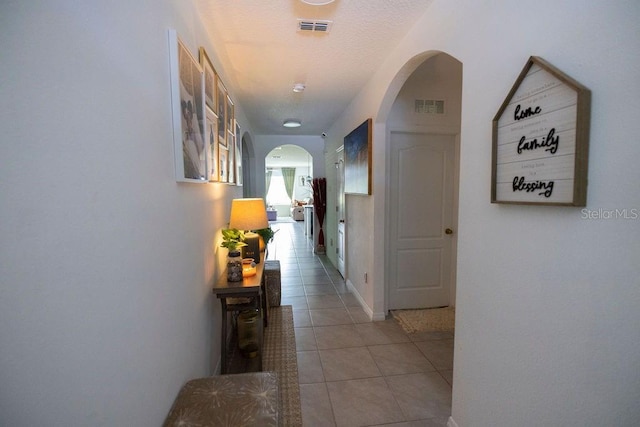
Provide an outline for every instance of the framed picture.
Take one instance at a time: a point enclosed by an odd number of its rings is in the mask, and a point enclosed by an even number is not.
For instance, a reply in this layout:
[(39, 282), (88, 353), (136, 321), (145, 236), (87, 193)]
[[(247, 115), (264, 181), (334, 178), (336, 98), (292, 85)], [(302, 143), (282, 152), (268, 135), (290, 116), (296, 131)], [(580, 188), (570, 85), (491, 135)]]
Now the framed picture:
[(224, 183), (228, 182), (228, 149), (220, 145), (219, 148), (219, 181)]
[(226, 128), (228, 132), (229, 133), (234, 134), (235, 131), (234, 126), (234, 105), (231, 99), (227, 94), (226, 112), (227, 122)]
[(228, 179), (228, 184), (236, 184), (235, 167), (235, 156), (236, 152), (235, 149), (236, 143), (235, 136), (232, 132), (227, 135), (228, 147), (228, 173), (227, 171)]
[(182, 182), (194, 182), (203, 183), (207, 182), (206, 152), (204, 134), (204, 116), (203, 75), (201, 67), (178, 36), (175, 30), (168, 30), (169, 46), (173, 133), (176, 180)]
[(217, 112), (217, 108), (216, 95), (217, 91), (216, 82), (216, 74), (213, 66), (204, 48), (200, 47), (199, 53), (200, 64), (203, 70), (204, 80), (204, 96), (206, 105), (212, 110), (214, 114)]
[(235, 125), (235, 153), (236, 175), (236, 184), (242, 187), (243, 183), (242, 158), (242, 148), (241, 129), (236, 120)]
[(227, 146), (226, 137), (227, 139), (227, 126), (226, 128), (227, 121), (226, 116), (227, 97), (227, 93), (225, 88), (220, 79), (219, 78), (215, 81), (217, 82), (216, 87), (217, 111), (218, 119), (218, 139), (219, 145), (226, 148)]
[(371, 195), (372, 191), (371, 179), (372, 173), (372, 119), (368, 119), (344, 137), (345, 175), (345, 193)]
[(575, 206), (586, 206), (590, 109), (591, 91), (541, 58), (532, 56), (526, 64), (495, 117), (493, 121), (492, 176), (491, 203), (499, 203)]
[(208, 179), (211, 182), (217, 182), (219, 178), (218, 150), (217, 133), (217, 117), (209, 107), (206, 107), (206, 112), (205, 135), (207, 146), (207, 157)]

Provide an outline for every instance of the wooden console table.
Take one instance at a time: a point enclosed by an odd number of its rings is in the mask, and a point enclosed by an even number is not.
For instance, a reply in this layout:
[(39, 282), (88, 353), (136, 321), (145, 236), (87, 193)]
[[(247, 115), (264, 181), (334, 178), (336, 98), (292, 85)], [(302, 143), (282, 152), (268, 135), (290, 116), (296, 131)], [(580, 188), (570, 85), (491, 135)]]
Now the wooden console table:
[[(238, 312), (249, 309), (258, 310), (261, 320), (259, 330), (259, 369), (262, 370), (262, 363), (263, 343), (264, 337), (263, 328), (267, 326), (268, 317), (266, 287), (263, 277), (264, 267), (264, 255), (260, 255), (263, 261), (256, 265), (257, 269), (256, 275), (244, 278), (242, 281), (234, 282), (227, 281), (227, 271), (225, 269), (213, 288), (213, 292), (221, 302), (222, 310), (221, 355), (221, 374), (226, 374), (228, 366), (227, 355), (227, 312)], [(248, 300), (248, 302), (238, 303), (230, 303), (228, 299), (238, 298)]]

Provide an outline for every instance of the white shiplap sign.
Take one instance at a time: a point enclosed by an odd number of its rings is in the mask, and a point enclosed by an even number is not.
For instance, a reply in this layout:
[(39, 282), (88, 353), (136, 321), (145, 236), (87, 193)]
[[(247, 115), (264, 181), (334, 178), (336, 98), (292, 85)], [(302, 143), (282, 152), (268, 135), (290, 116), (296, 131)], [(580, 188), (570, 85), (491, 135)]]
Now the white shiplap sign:
[(493, 128), (492, 203), (540, 204), (582, 206), (586, 205), (586, 184), (590, 99), (590, 91), (538, 57), (531, 57), (494, 119)]

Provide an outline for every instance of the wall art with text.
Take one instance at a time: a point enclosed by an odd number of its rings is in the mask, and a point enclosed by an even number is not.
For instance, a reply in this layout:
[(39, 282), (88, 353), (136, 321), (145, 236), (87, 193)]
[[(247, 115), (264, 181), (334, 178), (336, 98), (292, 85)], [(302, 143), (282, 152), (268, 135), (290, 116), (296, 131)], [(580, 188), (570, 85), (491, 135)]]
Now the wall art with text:
[(588, 89), (541, 58), (531, 56), (493, 120), (492, 180), (491, 203), (534, 204), (574, 206), (586, 206), (591, 93)]

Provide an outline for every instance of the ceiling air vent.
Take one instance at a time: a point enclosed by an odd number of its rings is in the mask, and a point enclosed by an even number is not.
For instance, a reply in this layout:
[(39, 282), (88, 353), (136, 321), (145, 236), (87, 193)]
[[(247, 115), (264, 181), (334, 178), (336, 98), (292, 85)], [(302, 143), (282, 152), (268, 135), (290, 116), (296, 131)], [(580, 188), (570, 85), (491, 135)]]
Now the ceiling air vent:
[(325, 20), (318, 20), (298, 19), (298, 31), (313, 32), (318, 32), (327, 33), (330, 31), (333, 21)]

